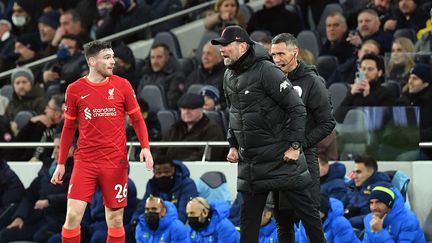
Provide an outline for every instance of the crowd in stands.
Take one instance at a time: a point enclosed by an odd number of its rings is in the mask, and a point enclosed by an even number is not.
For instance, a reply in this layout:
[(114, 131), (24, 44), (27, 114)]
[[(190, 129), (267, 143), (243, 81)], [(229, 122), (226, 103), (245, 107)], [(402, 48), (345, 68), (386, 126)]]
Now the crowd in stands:
[[(271, 39), (279, 33), (288, 32), (298, 37), (301, 50), (298, 56), (308, 65), (317, 65), (319, 74), (328, 64), (320, 67), (319, 58), (333, 56), (334, 67), (325, 79), (326, 85), (329, 89), (334, 85), (344, 85), (346, 92), (330, 95), (342, 97), (340, 105), (333, 107), (336, 120), (341, 124), (351, 107), (386, 106), (420, 106), (418, 121), (420, 128), (420, 141), (432, 141), (432, 70), (430, 56), (432, 49), (432, 2), (428, 0), (338, 0), (304, 1), (265, 0), (263, 8), (255, 12), (246, 4), (242, 4), (237, 0), (217, 0), (213, 8), (158, 24), (113, 43), (116, 63), (113, 73), (129, 80), (136, 93), (142, 113), (148, 128), (150, 141), (224, 141), (228, 120), (227, 109), (222, 84), (225, 67), (218, 47), (204, 40), (189, 57), (177, 57), (175, 46), (162, 42), (153, 44), (146, 59), (137, 59), (127, 44), (152, 37), (197, 19), (202, 19), (206, 33), (220, 34), (227, 25), (239, 25), (245, 28), (256, 42), (270, 49)], [(56, 135), (61, 131), (64, 105), (64, 94), (68, 85), (89, 72), (82, 51), (86, 43), (177, 12), (207, 1), (201, 0), (105, 0), (53, 1), (12, 0), (0, 2), (0, 72), (12, 70), (12, 74), (0, 80), (0, 142), (58, 142)], [(238, 232), (232, 229), (239, 224), (241, 196), (237, 196), (230, 209), (229, 200), (215, 201), (202, 198), (186, 167), (181, 161), (198, 161), (203, 158), (204, 148), (170, 148), (154, 150), (158, 158), (153, 177), (148, 183), (144, 197), (132, 193), (134, 186), (130, 179), (130, 212), (125, 215), (127, 235), (139, 242), (149, 242), (169, 236), (172, 242), (201, 242), (212, 238), (230, 242), (238, 242)], [(322, 210), (325, 234), (328, 240), (344, 235), (347, 241), (384, 242), (390, 237), (396, 242), (421, 238), (420, 228), (414, 214), (402, 206), (406, 197), (393, 187), (387, 174), (378, 171), (375, 160), (369, 157), (359, 157), (355, 162), (355, 168), (348, 183), (344, 164), (327, 162), (338, 158), (336, 138), (338, 133), (334, 132), (319, 145), (322, 201), (328, 202)], [(0, 149), (0, 241), (11, 239), (45, 241), (60, 230), (66, 207), (67, 175), (61, 188), (53, 188), (49, 181), (58, 150), (38, 147), (25, 149)], [(95, 242), (105, 237), (101, 195), (96, 193), (84, 226), (86, 239)], [(25, 189), (17, 176), (7, 165), (6, 161), (43, 161), (43, 167), (29, 188)], [(273, 206), (270, 201), (262, 215), (261, 242), (277, 242), (275, 221), (271, 218)], [(213, 148), (204, 158), (218, 161), (225, 160), (226, 149)], [(37, 68), (28, 69), (24, 65), (54, 54), (55, 59)], [(411, 159), (432, 159), (431, 149), (422, 149)], [(308, 32), (317, 41), (311, 46), (299, 37)], [(138, 141), (129, 123), (127, 127), (128, 141)], [(388, 216), (381, 221), (370, 213), (379, 214), (385, 211)], [(305, 240), (300, 222), (296, 239)], [(160, 93), (147, 93), (146, 88), (154, 86)], [(161, 116), (160, 111), (169, 112), (171, 119)], [(412, 234), (404, 234), (405, 227), (412, 229)], [(53, 236), (50, 242), (58, 242), (58, 236)], [(136, 152), (129, 158), (137, 160)], [(355, 234), (355, 239), (351, 238), (351, 229)], [(161, 104), (154, 102), (161, 97)], [(142, 201), (134, 203), (138, 196)], [(47, 224), (32, 224), (37, 221)]]

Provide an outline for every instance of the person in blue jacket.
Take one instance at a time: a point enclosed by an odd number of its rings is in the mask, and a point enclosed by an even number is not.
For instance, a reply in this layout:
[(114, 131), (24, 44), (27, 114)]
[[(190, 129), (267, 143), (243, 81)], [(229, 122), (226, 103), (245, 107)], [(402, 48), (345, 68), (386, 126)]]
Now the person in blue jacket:
[(387, 174), (377, 171), (378, 169), (377, 161), (373, 157), (364, 155), (355, 158), (354, 163), (353, 179), (348, 184), (347, 192), (342, 201), (345, 207), (345, 216), (350, 222), (353, 227), (357, 229), (364, 229), (363, 218), (370, 212), (369, 205), (369, 195), (374, 187), (379, 185), (391, 187), (391, 180)]
[(363, 243), (370, 243), (381, 242), (390, 243), (424, 243), (426, 242), (424, 233), (415, 214), (405, 208), (403, 198), (400, 192), (396, 188), (388, 187), (378, 186), (372, 189), (369, 199), (371, 212), (364, 218), (365, 232)]
[(345, 195), (347, 190), (344, 179), (346, 173), (346, 169), (344, 164), (336, 162), (332, 164), (329, 164), (328, 157), (324, 154), (319, 154), (318, 156), (320, 177), (320, 192), (326, 194), (331, 197), (341, 200)]
[(261, 220), (261, 225), (259, 235), (259, 243), (276, 243), (278, 242), (277, 231), (276, 222), (274, 218), (273, 219), (273, 214), (274, 204), (269, 203), (268, 202), (264, 208)]
[[(344, 208), (342, 202), (325, 194), (321, 194), (320, 203), (320, 216), (323, 222), (323, 226), (326, 239), (328, 243), (360, 243), (360, 241), (357, 237), (350, 223), (344, 216)], [(300, 231), (297, 243), (308, 243), (306, 236), (303, 226), (300, 224)]]
[(189, 201), (186, 208), (188, 219), (189, 228), (188, 229), (188, 236), (187, 243), (208, 243), (212, 242), (217, 243), (238, 243), (240, 240), (240, 235), (233, 224), (228, 220), (229, 206), (227, 202), (218, 200), (210, 201), (210, 203), (205, 199), (201, 197), (195, 197)]
[(186, 206), (191, 197), (192, 198), (198, 196), (198, 192), (194, 181), (190, 177), (190, 173), (188, 169), (181, 161), (173, 160), (166, 156), (161, 155), (154, 158), (154, 167), (153, 171), (154, 175), (148, 182), (146, 186), (146, 191), (142, 201), (139, 203), (131, 221), (137, 221), (138, 217), (144, 213), (145, 203), (147, 199), (150, 195), (161, 198), (165, 201), (172, 202), (178, 210), (179, 220), (185, 223), (187, 219), (186, 210)]
[(187, 240), (187, 230), (185, 226), (178, 218), (177, 209), (173, 204), (158, 197), (154, 197), (150, 196), (146, 201), (145, 208), (145, 213), (139, 216), (139, 221), (136, 228), (135, 237), (137, 243), (157, 243), (161, 242), (168, 243), (185, 243)]

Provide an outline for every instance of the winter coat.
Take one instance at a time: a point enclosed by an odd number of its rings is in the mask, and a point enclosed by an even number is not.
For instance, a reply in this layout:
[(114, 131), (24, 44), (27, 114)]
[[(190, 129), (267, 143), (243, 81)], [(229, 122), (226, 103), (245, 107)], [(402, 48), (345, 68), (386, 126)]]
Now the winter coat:
[(320, 189), (321, 193), (322, 193), (337, 199), (342, 200), (342, 199), (346, 193), (347, 190), (344, 179), (346, 173), (346, 169), (344, 164), (335, 162), (337, 163), (330, 164), (329, 167), (328, 174), (320, 178), (321, 179), (320, 184)]
[(270, 222), (266, 225), (260, 227), (259, 239), (259, 243), (276, 243), (278, 242), (277, 229), (275, 219), (272, 218)]
[(306, 111), (305, 106), (282, 71), (271, 62), (267, 51), (259, 45), (252, 44), (244, 54), (233, 64), (229, 66), (224, 76), (224, 91), (229, 111), (229, 121), (228, 140), (231, 147), (237, 147), (239, 151), (238, 176), (237, 187), (239, 191), (260, 192), (284, 189), (303, 188), (311, 180), (303, 157), (294, 163), (288, 163), (282, 159), (284, 154), (292, 142), (304, 142), (304, 138)]
[(383, 242), (388, 243), (406, 243), (410, 242), (415, 243), (426, 243), (425, 237), (424, 233), (416, 216), (412, 211), (407, 210), (404, 206), (403, 197), (397, 189), (391, 188), (395, 195), (395, 200), (393, 206), (390, 211), (386, 216), (383, 223), (383, 228), (377, 232), (373, 232), (370, 226), (370, 222), (372, 219), (372, 213), (370, 213), (364, 218), (365, 234), (363, 239), (363, 243), (379, 243)]
[(354, 228), (363, 228), (363, 218), (370, 212), (369, 203), (369, 196), (373, 188), (377, 185), (391, 187), (391, 182), (389, 177), (386, 173), (376, 171), (365, 181), (361, 187), (356, 187), (354, 181), (350, 181), (348, 185), (347, 192), (342, 201), (346, 209), (356, 208), (358, 212), (356, 215), (352, 215), (348, 218)]
[(15, 117), (18, 112), (24, 110), (28, 110), (33, 111), (37, 114), (43, 114), (47, 101), (44, 96), (44, 90), (40, 87), (38, 85), (34, 85), (30, 91), (26, 95), (22, 97), (18, 97), (16, 93), (14, 92), (11, 100), (6, 108), (5, 115), (11, 122)]
[(235, 227), (228, 219), (229, 209), (229, 204), (225, 201), (218, 201), (209, 201), (210, 206), (211, 210), (211, 218), (209, 224), (204, 228), (197, 231), (193, 230), (192, 228), (188, 227), (188, 236), (187, 243), (208, 243), (212, 242), (219, 243), (238, 243), (240, 238), (239, 232), (237, 231)]
[(183, 243), (187, 242), (187, 230), (185, 226), (178, 218), (177, 210), (175, 206), (170, 202), (164, 200), (164, 204), (166, 209), (166, 215), (160, 218), (159, 225), (156, 231), (149, 229), (143, 214), (139, 216), (139, 221), (135, 233), (136, 243), (157, 243), (161, 242), (172, 243)]
[(161, 197), (165, 201), (169, 201), (173, 203), (176, 207), (178, 211), (178, 219), (184, 223), (187, 221), (186, 206), (190, 199), (198, 196), (197, 188), (194, 182), (190, 177), (190, 173), (187, 167), (180, 161), (174, 160), (175, 172), (174, 176), (175, 180), (173, 188), (167, 193), (161, 192), (156, 183), (155, 177), (149, 180), (146, 186), (146, 192), (142, 201), (138, 205), (132, 220), (137, 219), (140, 215), (144, 213), (146, 199), (151, 195), (157, 197)]
[(4, 160), (0, 160), (0, 216), (13, 204), (18, 204), (21, 199), (24, 195), (25, 189), (22, 183), (19, 178), (16, 174), (9, 166)]

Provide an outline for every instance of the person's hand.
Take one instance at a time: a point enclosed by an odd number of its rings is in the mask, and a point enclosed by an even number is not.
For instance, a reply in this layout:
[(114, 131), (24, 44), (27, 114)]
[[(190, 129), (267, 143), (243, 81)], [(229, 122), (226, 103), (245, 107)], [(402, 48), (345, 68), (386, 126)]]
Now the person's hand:
[(52, 123), (51, 119), (46, 115), (44, 114), (40, 114), (42, 115), (38, 115), (31, 118), (30, 121), (33, 123), (41, 122), (42, 123), (47, 127), (51, 127)]
[(391, 19), (387, 20), (384, 24), (383, 29), (385, 31), (394, 31), (396, 28), (397, 24), (397, 20)]
[(150, 149), (146, 148), (142, 148), (140, 154), (140, 161), (143, 162), (145, 161), (147, 170), (152, 170), (153, 168), (153, 159), (152, 155), (150, 151)]
[(227, 156), (227, 161), (231, 162), (232, 163), (237, 163), (239, 159), (239, 156), (238, 149), (234, 147), (231, 147), (229, 150), (229, 152)]
[(63, 27), (59, 26), (56, 30), (55, 34), (51, 43), (52, 46), (57, 47), (59, 44), (62, 38), (66, 33), (66, 31)]
[(35, 209), (41, 210), (45, 208), (49, 207), (50, 203), (49, 205), (49, 200), (47, 199), (42, 199), (44, 200), (40, 200), (36, 201), (34, 208)]
[(362, 43), (362, 40), (359, 34), (357, 32), (355, 33), (350, 33), (347, 38), (347, 41), (351, 44), (357, 47), (358, 45), (359, 47)]
[(20, 229), (22, 229), (22, 228), (24, 224), (24, 222), (22, 218), (18, 217), (16, 218), (5, 228), (9, 229), (17, 227)]
[(300, 149), (297, 149), (297, 150), (290, 147), (287, 151), (286, 150), (283, 157), (284, 161), (292, 161), (290, 160), (294, 161), (298, 160), (300, 153)]
[(51, 179), (51, 183), (55, 185), (58, 184), (62, 184), (63, 182), (63, 177), (65, 173), (65, 165), (63, 164), (57, 164), (56, 170), (55, 171)]
[(364, 81), (362, 82), (363, 88), (363, 96), (365, 97), (369, 95), (370, 93), (370, 85), (368, 81)]
[(349, 92), (353, 95), (355, 95), (355, 94), (363, 92), (363, 87), (362, 82), (364, 82), (360, 80), (356, 80), (351, 86), (351, 91)]
[(52, 81), (53, 81), (60, 78), (60, 77), (59, 73), (55, 72), (51, 70), (47, 70), (43, 72), (43, 81), (46, 83)]
[(230, 12), (221, 12), (220, 15), (220, 17), (223, 21), (228, 22), (232, 20), (233, 18), (233, 16), (231, 16)]
[(373, 214), (372, 216), (372, 220), (370, 221), (370, 225), (373, 232), (379, 232), (383, 227), (383, 222), (386, 216), (386, 214), (381, 218), (376, 215)]

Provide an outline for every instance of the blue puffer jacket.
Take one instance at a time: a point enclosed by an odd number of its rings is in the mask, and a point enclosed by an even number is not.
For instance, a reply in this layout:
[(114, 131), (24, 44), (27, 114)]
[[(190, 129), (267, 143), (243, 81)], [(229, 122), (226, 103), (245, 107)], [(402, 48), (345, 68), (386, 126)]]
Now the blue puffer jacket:
[(353, 180), (349, 181), (347, 193), (344, 197), (342, 201), (345, 207), (348, 208), (355, 207), (359, 209), (359, 213), (354, 216), (349, 218), (351, 225), (355, 228), (361, 229), (364, 227), (363, 222), (364, 217), (370, 212), (369, 205), (369, 196), (373, 188), (378, 185), (387, 187), (391, 187), (391, 181), (388, 175), (384, 173), (380, 172), (374, 172), (363, 184), (360, 188), (357, 188)]
[(161, 242), (170, 243), (185, 243), (187, 239), (187, 230), (185, 226), (178, 218), (177, 210), (175, 206), (171, 202), (163, 201), (166, 208), (166, 215), (160, 219), (158, 230), (154, 231), (148, 228), (144, 215), (140, 215), (138, 224), (136, 228), (135, 237), (137, 243), (157, 243)]
[[(344, 208), (342, 202), (334, 198), (330, 198), (330, 210), (328, 211), (328, 215), (323, 224), (323, 227), (326, 239), (328, 243), (360, 243), (360, 241), (355, 234), (351, 225), (349, 221), (343, 216), (344, 212)], [(306, 236), (305, 229), (301, 223), (298, 236), (299, 240), (295, 242), (303, 243), (307, 243), (308, 241)]]
[(132, 220), (136, 220), (138, 217), (144, 213), (146, 199), (151, 195), (162, 198), (165, 201), (169, 201), (173, 203), (176, 207), (178, 211), (178, 219), (184, 223), (187, 221), (186, 206), (190, 199), (199, 195), (194, 181), (190, 177), (190, 173), (187, 167), (180, 161), (174, 159), (173, 163), (175, 167), (175, 182), (173, 187), (170, 192), (166, 193), (160, 191), (157, 185), (154, 177), (148, 181), (146, 188), (146, 192), (142, 200), (139, 204), (133, 216)]
[(392, 208), (385, 218), (383, 224), (383, 228), (378, 232), (372, 232), (370, 225), (370, 222), (372, 218), (372, 213), (370, 213), (364, 218), (365, 232), (363, 243), (383, 243), (381, 242), (389, 243), (426, 243), (424, 233), (415, 214), (404, 207), (403, 197), (397, 189), (391, 188), (395, 195), (395, 201)]
[(277, 231), (276, 223), (274, 219), (272, 218), (270, 222), (267, 225), (260, 227), (259, 242), (260, 243), (276, 243), (278, 242)]
[(330, 164), (327, 176), (321, 178), (320, 190), (322, 194), (326, 194), (331, 197), (341, 200), (344, 196), (345, 195), (347, 190), (344, 179), (346, 173), (346, 169), (344, 164), (335, 162), (337, 163)]
[(209, 202), (212, 212), (211, 219), (207, 227), (196, 231), (189, 227), (188, 230), (188, 243), (212, 243), (210, 242), (219, 243), (238, 243), (240, 238), (239, 232), (236, 230), (234, 225), (228, 220), (229, 210), (229, 206), (226, 201), (215, 201), (217, 200)]

